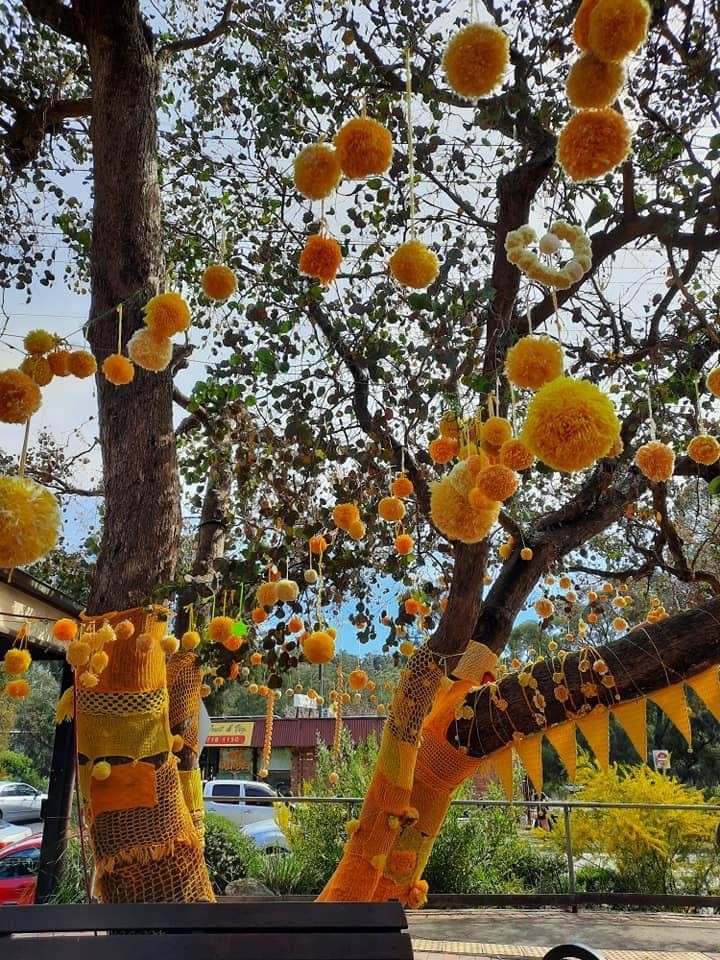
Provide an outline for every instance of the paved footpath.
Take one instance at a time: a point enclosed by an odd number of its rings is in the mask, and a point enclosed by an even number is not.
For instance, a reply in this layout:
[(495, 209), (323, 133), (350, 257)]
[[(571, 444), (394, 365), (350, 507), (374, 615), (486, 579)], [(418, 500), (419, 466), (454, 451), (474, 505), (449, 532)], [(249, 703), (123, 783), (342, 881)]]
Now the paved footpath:
[(720, 960), (720, 916), (701, 916), (685, 914), (622, 912), (583, 910), (575, 914), (558, 909), (526, 910), (489, 908), (450, 911), (434, 910), (406, 911), (417, 960), (457, 960), (458, 955), (480, 957), (490, 960), (535, 960), (542, 957), (551, 946), (574, 941), (582, 942), (600, 952), (606, 960)]

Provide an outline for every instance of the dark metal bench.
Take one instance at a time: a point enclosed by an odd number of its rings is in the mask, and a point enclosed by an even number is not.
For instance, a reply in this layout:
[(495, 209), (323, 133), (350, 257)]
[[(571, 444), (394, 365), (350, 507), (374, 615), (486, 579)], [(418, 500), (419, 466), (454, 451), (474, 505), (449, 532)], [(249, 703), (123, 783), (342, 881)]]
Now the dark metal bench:
[(262, 960), (412, 960), (413, 952), (404, 912), (399, 903), (296, 903), (279, 901), (259, 901), (228, 904), (164, 904), (58, 905), (0, 908), (0, 955), (3, 960), (199, 960), (235, 960), (239, 957)]
[(604, 960), (603, 955), (582, 944), (573, 942), (569, 944), (559, 945), (552, 948), (545, 954), (543, 960)]

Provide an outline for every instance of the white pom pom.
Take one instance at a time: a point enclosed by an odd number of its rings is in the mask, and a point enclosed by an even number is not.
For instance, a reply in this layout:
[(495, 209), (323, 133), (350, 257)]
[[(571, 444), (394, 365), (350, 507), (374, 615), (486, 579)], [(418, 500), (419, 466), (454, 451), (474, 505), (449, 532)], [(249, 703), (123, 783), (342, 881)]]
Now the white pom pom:
[(552, 233), (547, 233), (542, 236), (539, 242), (539, 248), (542, 253), (547, 254), (554, 254), (558, 252), (562, 243), (561, 239)]

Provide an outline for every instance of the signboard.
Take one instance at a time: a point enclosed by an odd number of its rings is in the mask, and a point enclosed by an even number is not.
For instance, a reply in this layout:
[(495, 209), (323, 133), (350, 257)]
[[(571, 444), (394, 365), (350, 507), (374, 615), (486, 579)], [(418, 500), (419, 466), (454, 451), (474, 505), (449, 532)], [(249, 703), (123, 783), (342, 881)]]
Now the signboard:
[(212, 720), (209, 734), (206, 740), (205, 746), (249, 746), (252, 738), (254, 723), (245, 721), (220, 721)]
[(198, 733), (199, 749), (202, 750), (206, 743), (211, 727), (211, 719), (203, 701), (201, 699), (200, 704), (198, 724)]
[(671, 765), (670, 758), (670, 752), (666, 750), (653, 750), (652, 754), (654, 769), (663, 772), (669, 770)]

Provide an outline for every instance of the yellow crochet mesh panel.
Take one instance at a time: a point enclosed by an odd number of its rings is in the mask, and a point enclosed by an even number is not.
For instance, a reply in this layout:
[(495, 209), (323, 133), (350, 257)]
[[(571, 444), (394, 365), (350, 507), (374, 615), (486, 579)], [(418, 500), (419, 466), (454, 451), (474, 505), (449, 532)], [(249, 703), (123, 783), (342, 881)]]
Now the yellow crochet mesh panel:
[(120, 866), (96, 881), (96, 893), (102, 902), (214, 902), (214, 896), (208, 880), (202, 852), (197, 846), (176, 845), (166, 860), (131, 864)]
[(170, 703), (169, 720), (172, 734), (183, 736), (183, 746), (178, 755), (180, 780), (184, 799), (196, 829), (202, 847), (204, 848), (205, 825), (204, 820), (205, 815), (199, 766), (199, 730), (200, 690), (203, 679), (203, 673), (195, 654), (190, 652), (178, 652), (171, 657), (167, 669)]
[(163, 711), (168, 711), (169, 702), (167, 690), (164, 686), (156, 690), (141, 692), (113, 693), (99, 693), (94, 689), (90, 691), (79, 688), (76, 694), (78, 710), (86, 714), (95, 716), (116, 715), (120, 708), (123, 714), (147, 712), (159, 714)]
[(197, 832), (201, 847), (204, 849), (205, 825), (205, 816), (203, 798), (203, 789), (200, 768), (195, 768), (191, 770), (178, 770), (183, 798)]
[(373, 779), (364, 801), (356, 828), (351, 836), (340, 864), (319, 897), (320, 901), (373, 900), (384, 870), (387, 856), (396, 839), (399, 824), (414, 820), (410, 797), (422, 721), (434, 701), (442, 676), (428, 648), (424, 645), (411, 657), (395, 692), (383, 736)]
[(152, 712), (125, 714), (119, 704), (118, 715), (87, 715), (78, 709), (77, 713), (78, 725), (78, 753), (91, 759), (120, 756), (136, 759), (169, 752), (172, 741), (166, 709), (159, 714)]

